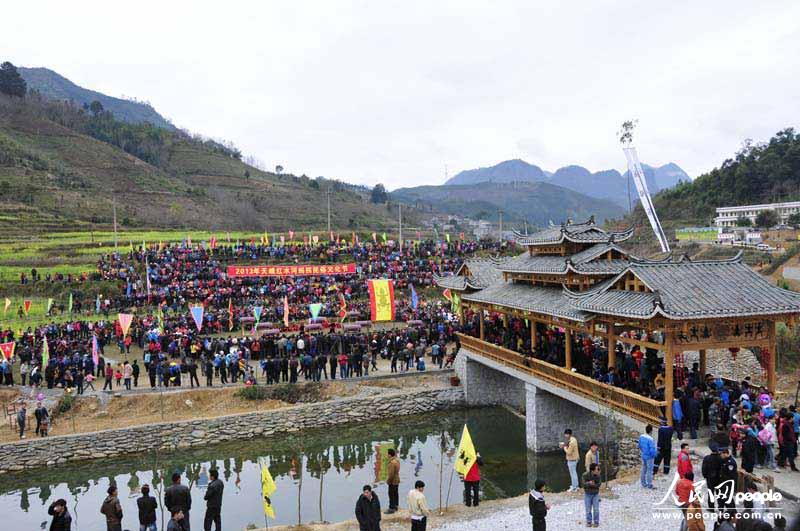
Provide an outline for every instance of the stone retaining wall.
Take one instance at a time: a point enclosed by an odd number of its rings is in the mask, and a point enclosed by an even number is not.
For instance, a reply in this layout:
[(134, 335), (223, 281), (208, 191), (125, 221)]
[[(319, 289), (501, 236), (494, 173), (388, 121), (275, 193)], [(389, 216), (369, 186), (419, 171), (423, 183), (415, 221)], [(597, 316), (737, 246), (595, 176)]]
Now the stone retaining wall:
[(463, 389), (458, 387), (429, 390), (382, 393), (367, 397), (349, 397), (318, 403), (298, 405), (281, 409), (204, 419), (153, 424), (81, 434), (36, 438), (0, 445), (0, 474), (75, 461), (112, 457), (120, 454), (151, 451), (155, 448), (169, 450), (296, 431), (304, 429), (326, 427), (353, 422), (362, 422), (461, 407), (465, 406)]

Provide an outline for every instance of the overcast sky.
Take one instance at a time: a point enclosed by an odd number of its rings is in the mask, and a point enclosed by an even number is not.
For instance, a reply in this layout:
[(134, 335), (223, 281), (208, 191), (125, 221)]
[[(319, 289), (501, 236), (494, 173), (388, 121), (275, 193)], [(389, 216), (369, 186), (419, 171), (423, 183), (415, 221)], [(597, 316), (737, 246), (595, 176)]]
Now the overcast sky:
[(550, 170), (575, 162), (594, 170), (625, 166), (615, 134), (623, 118), (639, 118), (636, 142), (642, 160), (654, 165), (675, 161), (693, 177), (716, 166), (736, 151), (745, 137), (766, 141), (777, 130), (800, 123), (800, 1), (756, 1), (518, 1), (303, 1), (151, 2), (119, 3), (56, 1), (16, 2), (5, 7), (6, 22), (0, 35), (0, 58), (19, 65), (50, 67), (78, 84), (114, 96), (126, 95), (146, 100), (178, 126), (213, 137), (233, 141), (243, 152), (295, 173), (331, 177), (371, 185), (381, 181), (389, 187), (442, 183), (446, 164), (450, 173), (520, 157)]

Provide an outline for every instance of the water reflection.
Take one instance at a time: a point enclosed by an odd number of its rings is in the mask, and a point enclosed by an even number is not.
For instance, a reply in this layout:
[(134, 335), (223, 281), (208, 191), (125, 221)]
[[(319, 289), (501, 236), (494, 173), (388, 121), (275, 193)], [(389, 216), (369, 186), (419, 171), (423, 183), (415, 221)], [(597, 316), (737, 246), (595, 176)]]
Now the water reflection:
[(173, 472), (179, 472), (192, 491), (193, 507), (191, 513), (192, 527), (200, 530), (205, 506), (202, 495), (209, 482), (209, 469), (218, 468), (225, 485), (222, 515), (225, 529), (243, 529), (250, 524), (263, 525), (261, 505), (259, 459), (268, 462), (277, 486), (273, 499), (278, 524), (306, 523), (316, 521), (335, 521), (352, 518), (355, 501), (364, 483), (373, 485), (383, 505), (387, 505), (384, 468), (379, 453), (381, 446), (394, 446), (401, 461), (401, 500), (417, 478), (426, 481), (429, 505), (436, 507), (443, 505), (461, 503), (462, 485), (452, 472), (455, 449), (463, 424), (467, 422), (476, 445), (484, 458), (482, 489), (484, 498), (493, 499), (524, 493), (538, 474), (546, 478), (554, 491), (567, 488), (569, 481), (562, 455), (536, 455), (526, 451), (524, 421), (500, 408), (487, 408), (426, 415), (331, 429), (306, 431), (269, 438), (221, 443), (210, 447), (129, 455), (6, 476), (0, 478), (0, 509), (11, 529), (37, 529), (47, 518), (46, 511), (51, 501), (64, 497), (75, 521), (73, 528), (83, 531), (101, 531), (106, 528), (99, 511), (108, 485), (117, 484), (124, 514), (123, 529), (138, 528), (135, 499), (140, 495), (142, 484), (150, 484), (155, 497), (159, 500), (159, 528), (163, 528), (168, 517), (160, 502)]

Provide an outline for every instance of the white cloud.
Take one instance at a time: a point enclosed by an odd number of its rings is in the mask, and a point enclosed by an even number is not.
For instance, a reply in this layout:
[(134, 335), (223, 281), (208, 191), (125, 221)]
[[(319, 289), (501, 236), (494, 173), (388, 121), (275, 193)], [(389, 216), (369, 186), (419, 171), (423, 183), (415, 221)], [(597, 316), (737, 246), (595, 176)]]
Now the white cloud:
[(797, 125), (800, 108), (800, 29), (800, 3), (791, 0), (762, 3), (739, 1), (674, 2), (595, 1), (573, 2), (360, 2), (332, 1), (206, 2), (140, 2), (122, 11), (105, 2), (85, 1), (80, 6), (54, 1), (15, 4), (0, 39), (4, 58), (21, 65), (50, 67), (82, 85), (113, 95), (127, 95), (151, 101), (160, 112), (193, 131), (234, 141), (244, 152), (297, 173), (329, 176), (369, 184), (381, 181), (390, 187), (441, 182), (446, 163), (451, 173), (519, 156), (550, 170), (575, 162), (594, 170), (624, 166), (615, 134), (621, 120), (636, 116), (640, 121), (637, 142), (642, 160), (652, 163), (677, 162), (694, 176), (713, 167), (732, 154), (746, 136), (762, 141), (783, 127)]

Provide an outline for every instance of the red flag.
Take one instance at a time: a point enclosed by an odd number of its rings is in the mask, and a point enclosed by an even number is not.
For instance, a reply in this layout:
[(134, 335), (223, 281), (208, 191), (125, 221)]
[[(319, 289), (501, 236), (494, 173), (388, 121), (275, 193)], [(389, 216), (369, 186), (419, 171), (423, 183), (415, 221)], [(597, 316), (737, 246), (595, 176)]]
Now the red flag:
[(372, 238), (374, 243), (377, 243), (377, 236), (376, 232), (373, 232), (372, 234)]
[(464, 232), (460, 232), (459, 235), (460, 240), (464, 241), (465, 239), (465, 234)]
[(285, 327), (289, 328), (289, 310), (288, 297), (284, 295), (284, 323)]
[(0, 343), (0, 351), (7, 360), (11, 359), (14, 353), (15, 347), (15, 341), (10, 341), (12, 342)]
[(334, 234), (331, 230), (330, 235), (330, 241), (334, 241)]
[(452, 301), (452, 296), (451, 292), (449, 288), (448, 288), (443, 291), (443, 295), (446, 300), (451, 301)]
[(290, 242), (291, 241), (293, 241), (295, 232), (291, 230), (288, 233)]
[(24, 302), (24, 311), (26, 315), (29, 313), (32, 303), (32, 301), (28, 299), (25, 299)]
[(217, 240), (215, 236), (212, 235), (210, 241), (210, 245), (211, 249), (215, 249), (217, 244)]
[(339, 295), (340, 309), (338, 314), (342, 322), (346, 318), (347, 312), (347, 307), (346, 300), (344, 294), (340, 292)]

